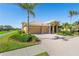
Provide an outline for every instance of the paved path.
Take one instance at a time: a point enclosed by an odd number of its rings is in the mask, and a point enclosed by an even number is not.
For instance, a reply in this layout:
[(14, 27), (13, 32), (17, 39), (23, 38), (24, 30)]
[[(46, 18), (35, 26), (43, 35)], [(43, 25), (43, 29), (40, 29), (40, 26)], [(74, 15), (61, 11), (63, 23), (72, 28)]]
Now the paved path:
[(33, 46), (25, 48), (15, 50), (3, 53), (0, 54), (2, 56), (31, 56), (39, 54), (37, 53), (45, 52), (45, 49), (43, 49), (42, 45), (35, 45), (37, 46)]
[(35, 55), (41, 52), (47, 51), (50, 56), (79, 56), (79, 37), (77, 37), (70, 39), (67, 41), (65, 41), (61, 39), (56, 40), (50, 39), (54, 36), (57, 36), (54, 34), (50, 35), (52, 34), (43, 34), (41, 35), (35, 35), (37, 36), (42, 39), (40, 40), (42, 41), (41, 44), (34, 46), (29, 47), (16, 50), (3, 53), (0, 54), (1, 55), (10, 55), (14, 56), (12, 55), (19, 56), (26, 56), (24, 55), (29, 56)]

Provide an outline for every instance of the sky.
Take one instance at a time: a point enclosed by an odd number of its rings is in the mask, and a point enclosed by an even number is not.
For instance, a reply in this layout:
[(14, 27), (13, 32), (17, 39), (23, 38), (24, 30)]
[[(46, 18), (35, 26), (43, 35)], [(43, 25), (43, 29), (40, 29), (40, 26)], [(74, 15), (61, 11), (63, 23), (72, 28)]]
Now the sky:
[[(45, 22), (53, 20), (59, 21), (61, 23), (69, 22), (70, 19), (69, 16), (68, 12), (71, 10), (77, 10), (75, 11), (79, 12), (79, 4), (77, 3), (43, 3), (38, 5), (34, 8), (33, 12), (34, 10), (35, 16), (35, 17), (30, 16), (30, 22), (36, 21), (37, 22)], [(26, 11), (18, 6), (17, 4), (6, 3), (2, 4), (4, 3), (0, 3), (0, 25), (10, 25), (16, 28), (21, 28), (21, 23), (23, 22), (27, 22), (27, 11)], [(79, 15), (75, 15), (77, 16), (73, 16), (72, 22), (74, 22), (79, 20)]]

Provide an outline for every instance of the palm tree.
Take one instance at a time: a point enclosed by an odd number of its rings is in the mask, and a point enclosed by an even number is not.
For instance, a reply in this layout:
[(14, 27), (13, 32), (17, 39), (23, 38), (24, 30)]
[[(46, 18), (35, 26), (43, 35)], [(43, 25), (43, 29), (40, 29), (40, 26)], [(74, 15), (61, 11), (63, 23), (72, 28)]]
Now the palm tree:
[(73, 10), (71, 10), (67, 13), (69, 13), (70, 21), (70, 25), (71, 23), (71, 21), (73, 16), (78, 14), (78, 12)]
[(70, 30), (71, 32), (72, 25), (71, 25), (71, 21), (73, 16), (78, 14), (78, 12), (73, 10), (70, 10), (69, 13), (70, 21), (70, 23), (71, 27), (70, 25)]
[(27, 11), (27, 18), (28, 30), (28, 35), (29, 33), (29, 16), (31, 15), (35, 17), (35, 12), (34, 14), (33, 10), (36, 6), (38, 4), (34, 3), (20, 3), (19, 6), (23, 9)]

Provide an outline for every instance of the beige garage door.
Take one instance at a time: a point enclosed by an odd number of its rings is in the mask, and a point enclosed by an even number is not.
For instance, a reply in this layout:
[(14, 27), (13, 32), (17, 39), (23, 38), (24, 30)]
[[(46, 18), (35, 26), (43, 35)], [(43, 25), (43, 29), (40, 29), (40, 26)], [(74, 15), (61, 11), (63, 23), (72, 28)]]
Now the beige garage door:
[(49, 33), (48, 28), (49, 30), (48, 26), (30, 26), (30, 33), (35, 34), (45, 34)]
[(47, 26), (42, 26), (42, 33), (44, 34), (48, 34), (49, 32), (49, 27)]
[(30, 33), (35, 34), (40, 34), (41, 32), (41, 27), (39, 26), (30, 26)]

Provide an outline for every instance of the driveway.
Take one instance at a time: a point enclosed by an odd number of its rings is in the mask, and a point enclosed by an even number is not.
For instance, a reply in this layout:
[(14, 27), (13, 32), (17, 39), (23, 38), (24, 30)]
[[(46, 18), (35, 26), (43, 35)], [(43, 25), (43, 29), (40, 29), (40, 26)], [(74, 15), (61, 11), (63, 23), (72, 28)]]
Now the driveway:
[[(35, 35), (38, 36), (39, 38), (43, 38), (43, 39), (41, 39), (42, 40), (42, 43), (49, 54), (49, 55), (51, 55), (51, 56), (79, 56), (79, 37), (74, 37), (74, 38), (68, 39), (68, 41), (65, 41), (61, 39), (58, 39), (58, 40), (53, 40), (53, 39), (51, 39), (53, 36), (56, 36), (56, 34), (42, 34), (42, 35)], [(45, 39), (44, 39), (45, 38)]]
[(16, 50), (3, 53), (0, 54), (1, 55), (10, 55), (14, 56), (12, 55), (19, 56), (19, 55), (26, 56), (24, 55), (29, 56), (35, 55), (42, 52), (47, 51), (50, 56), (79, 56), (79, 37), (75, 37), (71, 39), (68, 39), (68, 41), (65, 41), (61, 39), (55, 40), (51, 39), (55, 36), (58, 36), (55, 34), (35, 34), (36, 36), (40, 38), (41, 42), (41, 44), (29, 47), (25, 48), (19, 49)]

